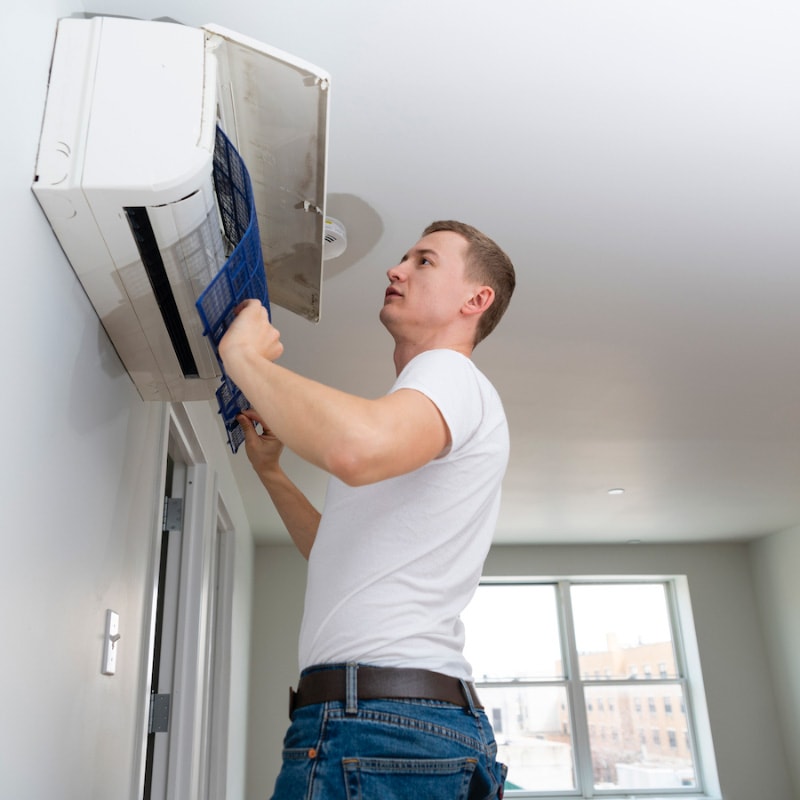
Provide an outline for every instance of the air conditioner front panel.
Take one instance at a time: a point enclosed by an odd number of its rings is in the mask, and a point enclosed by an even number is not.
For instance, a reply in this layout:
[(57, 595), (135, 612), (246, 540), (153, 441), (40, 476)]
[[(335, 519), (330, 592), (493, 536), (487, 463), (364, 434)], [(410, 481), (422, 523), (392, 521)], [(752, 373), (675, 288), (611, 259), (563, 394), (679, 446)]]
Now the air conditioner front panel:
[(319, 320), (322, 274), (330, 78), (327, 72), (287, 53), (218, 26), (208, 25), (208, 46), (217, 58), (220, 108), (223, 126), (247, 164), (254, 193), (271, 301), (313, 321)]

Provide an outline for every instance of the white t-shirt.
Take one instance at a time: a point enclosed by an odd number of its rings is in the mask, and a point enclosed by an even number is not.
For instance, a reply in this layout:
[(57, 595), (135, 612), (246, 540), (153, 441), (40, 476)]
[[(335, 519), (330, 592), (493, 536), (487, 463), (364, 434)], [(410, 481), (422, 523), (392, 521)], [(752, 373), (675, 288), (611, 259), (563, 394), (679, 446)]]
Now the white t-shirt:
[(459, 616), (475, 591), (490, 544), (499, 510), (501, 483), (507, 465), (509, 444), (505, 414), (498, 393), (468, 357), (451, 350), (441, 349), (421, 353), (405, 367), (390, 390), (415, 389), (434, 401), (449, 428), (452, 442), (447, 453), (413, 472), (362, 487), (350, 487), (331, 476), (318, 533), (310, 555), (304, 614), (299, 643), (300, 669), (317, 664), (354, 662), (382, 666), (423, 668), (470, 680), (472, 668), (463, 656), (464, 630)]

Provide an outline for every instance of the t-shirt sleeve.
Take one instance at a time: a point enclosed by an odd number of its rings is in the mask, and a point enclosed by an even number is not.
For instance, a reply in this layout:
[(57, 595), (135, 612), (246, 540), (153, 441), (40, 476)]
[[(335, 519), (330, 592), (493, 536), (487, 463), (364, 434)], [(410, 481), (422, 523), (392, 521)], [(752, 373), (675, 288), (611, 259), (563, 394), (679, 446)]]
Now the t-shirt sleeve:
[(425, 395), (436, 405), (449, 429), (452, 442), (450, 452), (458, 449), (475, 433), (481, 422), (483, 411), (482, 395), (479, 383), (479, 374), (469, 358), (453, 350), (439, 349), (425, 352), (412, 359), (399, 376), (392, 388), (392, 392), (402, 389), (414, 389)]

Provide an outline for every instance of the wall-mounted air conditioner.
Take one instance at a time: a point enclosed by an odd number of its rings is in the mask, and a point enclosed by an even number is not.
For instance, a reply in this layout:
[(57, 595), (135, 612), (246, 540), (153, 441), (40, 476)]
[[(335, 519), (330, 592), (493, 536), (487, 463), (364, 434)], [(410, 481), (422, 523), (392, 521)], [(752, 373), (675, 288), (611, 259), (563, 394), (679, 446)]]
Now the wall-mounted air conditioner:
[(169, 22), (96, 17), (61, 19), (58, 25), (33, 189), (64, 250), (140, 394), (145, 400), (190, 400), (211, 398), (219, 387), (221, 369), (194, 303), (218, 273), (237, 243), (223, 219), (237, 210), (235, 192), (220, 189), (221, 146), (242, 160), (225, 163), (235, 172), (243, 162), (249, 177), (271, 301), (316, 322), (319, 317), (324, 239), (329, 75), (314, 66), (248, 38), (212, 25), (200, 29)]

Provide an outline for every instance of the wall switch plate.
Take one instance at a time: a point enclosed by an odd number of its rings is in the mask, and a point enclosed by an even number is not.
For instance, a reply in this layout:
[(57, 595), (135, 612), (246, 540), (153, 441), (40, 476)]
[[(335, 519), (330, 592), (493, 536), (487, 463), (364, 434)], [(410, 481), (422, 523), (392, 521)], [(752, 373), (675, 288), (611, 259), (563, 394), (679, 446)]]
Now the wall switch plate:
[(119, 638), (121, 638), (119, 632), (119, 614), (108, 608), (106, 616), (106, 625), (105, 629), (103, 657), (102, 674), (107, 675), (113, 675), (116, 671), (116, 664)]

